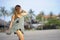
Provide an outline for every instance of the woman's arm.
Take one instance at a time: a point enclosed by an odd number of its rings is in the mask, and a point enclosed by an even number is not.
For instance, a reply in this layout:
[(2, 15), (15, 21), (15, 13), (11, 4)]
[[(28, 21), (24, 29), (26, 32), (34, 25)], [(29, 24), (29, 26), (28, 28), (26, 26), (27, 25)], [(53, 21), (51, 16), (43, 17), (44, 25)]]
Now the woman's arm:
[(9, 31), (12, 27), (12, 24), (15, 18), (14, 14), (11, 19), (10, 26), (9, 27)]

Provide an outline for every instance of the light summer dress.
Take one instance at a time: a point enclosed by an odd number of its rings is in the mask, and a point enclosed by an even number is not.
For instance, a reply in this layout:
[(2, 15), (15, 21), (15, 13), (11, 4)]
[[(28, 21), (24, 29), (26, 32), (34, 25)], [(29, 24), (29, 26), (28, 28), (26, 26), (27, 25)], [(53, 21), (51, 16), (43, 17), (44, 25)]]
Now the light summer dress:
[(13, 23), (12, 25), (11, 32), (15, 32), (19, 29), (23, 30), (21, 31), (24, 32), (24, 16), (20, 17), (22, 18), (16, 18)]

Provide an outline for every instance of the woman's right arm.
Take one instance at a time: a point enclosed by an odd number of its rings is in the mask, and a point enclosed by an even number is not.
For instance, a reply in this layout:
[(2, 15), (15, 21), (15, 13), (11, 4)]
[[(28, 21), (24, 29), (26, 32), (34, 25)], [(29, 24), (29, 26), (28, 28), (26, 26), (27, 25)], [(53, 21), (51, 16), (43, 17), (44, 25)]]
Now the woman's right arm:
[(12, 25), (15, 18), (14, 14), (11, 19), (11, 20), (9, 27), (9, 31), (12, 27)]

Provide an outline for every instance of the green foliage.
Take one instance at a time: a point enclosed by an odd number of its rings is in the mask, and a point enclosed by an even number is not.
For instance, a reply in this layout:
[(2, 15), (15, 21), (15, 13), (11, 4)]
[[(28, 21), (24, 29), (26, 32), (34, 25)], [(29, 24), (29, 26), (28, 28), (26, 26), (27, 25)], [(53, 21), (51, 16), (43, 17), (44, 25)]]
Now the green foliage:
[(29, 21), (29, 15), (26, 15), (24, 18), (25, 21)]
[(41, 21), (42, 21), (43, 15), (44, 17), (44, 12), (42, 11), (36, 16), (36, 20)]
[(50, 25), (53, 24), (57, 26), (60, 26), (60, 20), (53, 18), (51, 19), (49, 19), (47, 23), (46, 24), (46, 25)]
[(41, 21), (41, 16), (37, 15), (39, 16), (36, 16), (36, 20)]

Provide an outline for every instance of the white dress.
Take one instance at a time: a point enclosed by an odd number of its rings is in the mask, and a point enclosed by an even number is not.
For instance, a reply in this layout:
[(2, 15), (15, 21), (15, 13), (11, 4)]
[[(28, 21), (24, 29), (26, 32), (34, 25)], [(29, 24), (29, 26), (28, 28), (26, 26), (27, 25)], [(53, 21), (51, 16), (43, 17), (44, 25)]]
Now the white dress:
[(18, 30), (16, 29), (21, 29), (23, 33), (24, 31), (24, 16), (20, 17), (22, 18), (16, 18), (13, 23), (11, 30), (11, 32), (16, 32)]

